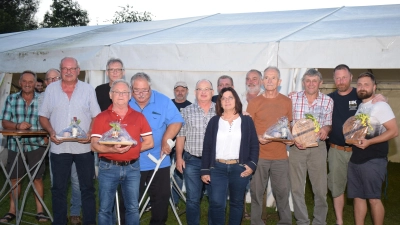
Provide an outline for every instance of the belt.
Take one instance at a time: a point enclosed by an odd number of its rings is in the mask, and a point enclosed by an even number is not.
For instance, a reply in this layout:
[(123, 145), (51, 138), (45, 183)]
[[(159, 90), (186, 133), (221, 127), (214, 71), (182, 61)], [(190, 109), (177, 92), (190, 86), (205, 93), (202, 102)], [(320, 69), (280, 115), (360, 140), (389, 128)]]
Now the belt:
[(352, 147), (350, 146), (339, 146), (331, 143), (330, 145), (332, 148), (336, 148), (336, 149), (348, 152), (352, 152)]
[(238, 164), (239, 162), (239, 160), (237, 159), (231, 159), (227, 160), (221, 159), (216, 159), (216, 161), (221, 163), (228, 164)]
[(112, 160), (102, 157), (100, 157), (100, 160), (104, 162), (119, 166), (124, 166), (129, 165), (135, 163), (138, 159), (139, 158), (135, 159), (134, 159), (130, 161), (116, 161)]

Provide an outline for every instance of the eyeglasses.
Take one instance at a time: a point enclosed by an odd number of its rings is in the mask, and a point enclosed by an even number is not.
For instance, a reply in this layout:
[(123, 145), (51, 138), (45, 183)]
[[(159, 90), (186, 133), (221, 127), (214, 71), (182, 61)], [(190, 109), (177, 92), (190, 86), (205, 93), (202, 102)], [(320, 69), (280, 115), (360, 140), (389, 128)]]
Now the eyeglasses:
[(225, 100), (232, 101), (234, 98), (232, 96), (228, 96), (230, 97), (223, 97), (222, 96), (221, 101), (227, 101)]
[(195, 90), (202, 92), (207, 92), (213, 90), (212, 88), (202, 88), (204, 89), (200, 88), (198, 88)]
[(112, 91), (112, 93), (113, 93), (120, 96), (129, 96), (130, 92), (124, 92)]
[(54, 77), (52, 78), (47, 78), (44, 80), (51, 81), (57, 81), (61, 78), (59, 77)]
[(118, 72), (121, 72), (125, 69), (119, 69), (121, 68), (117, 69), (108, 69), (106, 70), (110, 73)]
[(136, 89), (133, 89), (134, 94), (138, 95), (142, 93), (142, 94), (146, 94), (151, 90), (149, 89), (140, 90)]
[(77, 70), (79, 68), (75, 67), (77, 68), (68, 68), (65, 67), (61, 68), (61, 71), (64, 72), (73, 72)]

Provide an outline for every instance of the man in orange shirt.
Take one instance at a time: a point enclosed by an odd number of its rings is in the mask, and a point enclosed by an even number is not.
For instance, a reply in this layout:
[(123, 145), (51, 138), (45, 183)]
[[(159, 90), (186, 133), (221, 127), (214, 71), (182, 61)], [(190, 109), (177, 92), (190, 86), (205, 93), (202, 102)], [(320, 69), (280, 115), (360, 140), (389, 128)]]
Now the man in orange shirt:
[(266, 203), (263, 200), (263, 195), (267, 186), (268, 179), (271, 178), (272, 190), (276, 199), (280, 219), (278, 224), (292, 224), (292, 217), (288, 200), (290, 191), (289, 170), (288, 157), (285, 144), (280, 142), (272, 142), (261, 137), (267, 129), (275, 124), (281, 117), (285, 116), (292, 122), (292, 104), (290, 99), (278, 92), (278, 88), (281, 82), (279, 69), (275, 67), (268, 67), (264, 70), (263, 83), (265, 92), (250, 101), (247, 108), (247, 111), (253, 119), (259, 139), (260, 146), (259, 159), (258, 165), (250, 184), (250, 189), (252, 201), (251, 206), (251, 224), (264, 224), (261, 217), (262, 211), (262, 205)]

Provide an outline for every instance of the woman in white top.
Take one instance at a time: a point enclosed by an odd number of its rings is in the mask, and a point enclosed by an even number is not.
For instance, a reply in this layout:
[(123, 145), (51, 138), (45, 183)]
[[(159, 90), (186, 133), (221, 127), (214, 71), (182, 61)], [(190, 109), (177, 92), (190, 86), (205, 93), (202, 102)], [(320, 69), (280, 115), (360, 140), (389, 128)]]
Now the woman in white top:
[(203, 182), (207, 184), (207, 190), (209, 198), (209, 225), (216, 224), (216, 225), (225, 224), (225, 215), (226, 201), (228, 193), (230, 202), (229, 225), (241, 224), (243, 209), (244, 194), (251, 175), (255, 170), (258, 162), (259, 148), (258, 140), (254, 124), (250, 116), (242, 116), (242, 106), (239, 97), (233, 88), (229, 87), (221, 90), (216, 103), (216, 111), (217, 115), (210, 119), (206, 130), (203, 147), (201, 177)]

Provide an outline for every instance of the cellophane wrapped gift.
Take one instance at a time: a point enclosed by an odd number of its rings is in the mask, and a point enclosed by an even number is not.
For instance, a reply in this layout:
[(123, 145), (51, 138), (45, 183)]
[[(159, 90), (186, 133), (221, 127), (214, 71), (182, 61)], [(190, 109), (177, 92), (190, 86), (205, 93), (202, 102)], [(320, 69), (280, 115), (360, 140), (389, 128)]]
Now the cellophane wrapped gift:
[(319, 139), (316, 135), (316, 134), (320, 129), (320, 125), (317, 119), (318, 117), (316, 113), (310, 113), (312, 112), (308, 113), (305, 113), (304, 116), (305, 118), (298, 120), (294, 125), (292, 131), (293, 136), (295, 141), (300, 144), (304, 147), (314, 147), (318, 146), (318, 143)]
[(122, 145), (131, 145), (135, 146), (137, 145), (137, 141), (132, 138), (129, 134), (124, 127), (127, 125), (123, 125), (118, 122), (112, 122), (110, 123), (111, 129), (104, 133), (100, 139), (99, 138), (99, 143), (102, 144), (106, 144), (117, 145), (115, 144)]
[(345, 140), (346, 144), (350, 145), (359, 143), (359, 139), (361, 139), (365, 138), (368, 133), (368, 132), (373, 130), (370, 120), (370, 116), (368, 112), (364, 112), (360, 111), (360, 113), (356, 114), (356, 115), (349, 118), (346, 121), (343, 125), (343, 133)]
[(293, 137), (290, 131), (288, 118), (285, 116), (278, 119), (278, 120), (275, 124), (267, 129), (263, 135), (263, 138), (267, 140), (282, 142), (286, 144), (290, 144), (290, 145), (294, 143)]
[(80, 120), (76, 118), (78, 117), (73, 117), (69, 126), (65, 128), (56, 135), (56, 138), (60, 140), (67, 141), (76, 141), (83, 140), (87, 139), (87, 135), (85, 131), (79, 126)]

